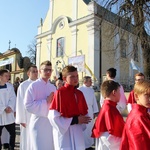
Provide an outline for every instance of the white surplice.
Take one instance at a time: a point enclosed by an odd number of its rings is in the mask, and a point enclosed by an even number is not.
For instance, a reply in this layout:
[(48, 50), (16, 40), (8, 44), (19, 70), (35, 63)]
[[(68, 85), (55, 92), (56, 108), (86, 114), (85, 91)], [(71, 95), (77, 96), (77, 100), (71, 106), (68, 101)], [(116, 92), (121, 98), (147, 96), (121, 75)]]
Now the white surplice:
[(95, 144), (96, 142), (95, 146), (95, 150), (119, 150), (120, 145), (121, 141), (121, 138), (119, 137), (117, 137), (108, 133), (109, 132), (104, 132), (100, 137), (95, 139)]
[(30, 150), (30, 143), (29, 126), (29, 122), (31, 114), (25, 109), (24, 102), (25, 93), (28, 87), (33, 81), (34, 80), (29, 79), (23, 82), (19, 85), (17, 93), (16, 108), (16, 122), (17, 124), (24, 123), (26, 124), (26, 128), (21, 125), (20, 126), (20, 150)]
[[(7, 130), (5, 129), (7, 128), (3, 128), (2, 132), (1, 139), (2, 144), (6, 144), (9, 143), (10, 136)], [(11, 83), (7, 82), (7, 84), (10, 84), (8, 85), (12, 87), (12, 89), (14, 89), (13, 85)], [(15, 108), (14, 107), (14, 109), (15, 109)]]
[[(13, 86), (9, 83), (6, 83), (7, 87), (8, 88), (4, 88), (0, 89), (0, 125), (6, 125), (11, 124), (15, 122), (15, 118), (14, 116), (16, 101), (16, 97)], [(12, 112), (11, 113), (7, 113), (5, 112), (5, 108), (9, 106), (12, 110)]]
[(51, 92), (55, 92), (57, 88), (48, 81), (47, 84), (43, 79), (39, 78), (39, 79), (32, 83), (31, 83), (27, 89), (25, 96), (25, 107), (31, 114), (31, 116), (29, 126), (30, 137), (32, 150), (54, 150), (53, 141), (52, 127), (48, 118), (49, 106), (46, 100), (48, 96), (49, 96)]
[(78, 124), (70, 125), (71, 123), (73, 118), (67, 118), (60, 116), (60, 114), (58, 111), (54, 110), (50, 110), (49, 113), (48, 117), (53, 127), (53, 131), (54, 139), (55, 150), (83, 150), (85, 149), (83, 133), (83, 130), (85, 130), (85, 124)]
[(94, 125), (94, 114), (99, 112), (99, 111), (96, 98), (94, 92), (94, 90), (90, 87), (88, 87), (84, 85), (83, 86), (78, 88), (84, 95), (88, 108), (88, 114), (91, 118), (92, 119), (90, 123), (86, 125), (86, 128), (83, 133), (84, 133), (85, 145), (86, 149), (87, 148), (91, 147), (94, 143), (94, 138), (91, 137), (93, 125)]

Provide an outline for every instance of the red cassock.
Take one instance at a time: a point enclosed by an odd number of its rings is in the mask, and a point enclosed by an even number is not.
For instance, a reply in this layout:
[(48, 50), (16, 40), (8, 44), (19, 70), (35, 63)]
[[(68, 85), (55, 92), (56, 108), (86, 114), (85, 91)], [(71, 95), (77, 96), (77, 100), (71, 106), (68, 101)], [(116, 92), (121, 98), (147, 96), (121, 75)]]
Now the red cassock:
[(132, 104), (135, 103), (136, 103), (134, 96), (134, 91), (132, 90), (129, 95), (127, 102), (128, 103)]
[(59, 89), (55, 92), (54, 97), (51, 103), (50, 108), (51, 109), (58, 110), (56, 111), (60, 112), (61, 116), (69, 118), (72, 117), (82, 115), (86, 115), (88, 113), (88, 109), (83, 93), (77, 89), (73, 86), (66, 84), (64, 86)]
[(120, 150), (150, 150), (150, 117), (147, 112), (147, 108), (146, 108), (143, 106), (137, 104), (133, 104), (132, 110), (131, 111), (127, 118), (126, 124), (124, 129), (123, 134)]
[(99, 138), (103, 132), (110, 132), (108, 133), (117, 137), (121, 137), (122, 135), (123, 130), (125, 122), (124, 122), (123, 118), (119, 112), (116, 107), (117, 103), (109, 100), (104, 100), (104, 103), (98, 116), (95, 123), (93, 128), (92, 131), (92, 137), (97, 138)]

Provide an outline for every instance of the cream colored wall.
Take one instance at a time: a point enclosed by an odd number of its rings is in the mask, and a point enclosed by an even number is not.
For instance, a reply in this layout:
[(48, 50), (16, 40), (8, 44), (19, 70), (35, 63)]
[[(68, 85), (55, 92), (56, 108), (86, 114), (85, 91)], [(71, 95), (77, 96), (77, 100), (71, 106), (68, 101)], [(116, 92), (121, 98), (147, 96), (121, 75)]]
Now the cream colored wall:
[(88, 54), (88, 35), (87, 26), (86, 28), (87, 23), (83, 23), (85, 24), (81, 24), (77, 26), (78, 31), (77, 36), (77, 50), (78, 54), (81, 55), (81, 53), (78, 52), (80, 50), (82, 50), (82, 55), (83, 53), (85, 55), (85, 59), (87, 59), (87, 57), (86, 57)]
[[(48, 56), (47, 58), (48, 55), (48, 51), (47, 42), (47, 38), (46, 37), (41, 39), (42, 44), (40, 45), (42, 45), (40, 53), (40, 65), (43, 61), (48, 60)], [(49, 57), (49, 59), (50, 59), (50, 58)]]
[(72, 18), (72, 0), (60, 0), (62, 1), (58, 0), (54, 0), (54, 7), (53, 11), (54, 9), (53, 14), (53, 23), (55, 20), (56, 19), (60, 16), (64, 16), (62, 15), (67, 16), (71, 18)]
[(48, 10), (48, 11), (45, 18), (44, 18), (43, 22), (42, 33), (47, 32), (49, 30), (50, 26), (50, 10)]
[[(63, 16), (61, 15), (67, 16), (71, 18), (72, 18), (73, 14), (73, 8), (74, 10), (75, 6), (73, 6), (73, 1), (76, 1), (74, 0), (61, 0), (63, 1), (58, 0), (54, 0), (54, 9), (55, 7), (53, 14), (54, 12), (53, 21), (56, 19), (58, 18), (56, 17)], [(87, 6), (82, 0), (78, 0), (78, 4), (77, 13), (77, 15), (78, 13), (77, 18), (81, 18), (88, 15)]]
[[(90, 55), (88, 52), (88, 34), (87, 27), (87, 23), (83, 23), (85, 24), (81, 24), (77, 26), (78, 31), (77, 38), (77, 55), (85, 55), (85, 62), (88, 66), (88, 55)], [(82, 78), (86, 75), (86, 72), (82, 72), (84, 73), (79, 73), (79, 77), (81, 83), (82, 82)], [(80, 51), (81, 49), (81, 53)]]
[(84, 3), (83, 0), (78, 0), (78, 18), (81, 18), (87, 16), (88, 14), (87, 4)]
[(12, 64), (12, 71), (16, 70), (15, 69), (15, 63), (16, 57), (15, 56), (17, 55), (12, 55), (12, 56), (14, 60), (14, 62)]

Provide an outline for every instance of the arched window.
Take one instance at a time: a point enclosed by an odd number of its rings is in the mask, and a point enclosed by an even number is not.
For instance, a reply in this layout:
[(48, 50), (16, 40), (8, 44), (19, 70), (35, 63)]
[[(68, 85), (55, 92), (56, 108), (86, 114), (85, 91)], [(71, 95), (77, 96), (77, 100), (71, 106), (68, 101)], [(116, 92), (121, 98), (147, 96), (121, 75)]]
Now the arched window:
[(64, 55), (64, 39), (65, 41), (64, 37), (60, 37), (62, 38), (57, 39), (57, 44), (56, 57), (59, 57)]

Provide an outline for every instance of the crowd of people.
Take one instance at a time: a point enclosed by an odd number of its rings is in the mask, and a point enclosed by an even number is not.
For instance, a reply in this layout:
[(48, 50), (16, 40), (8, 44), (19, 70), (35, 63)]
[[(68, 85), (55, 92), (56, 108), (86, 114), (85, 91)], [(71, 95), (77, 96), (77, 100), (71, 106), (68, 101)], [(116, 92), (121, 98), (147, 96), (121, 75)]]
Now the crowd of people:
[[(38, 69), (35, 65), (29, 66), (27, 70), (28, 79), (24, 81), (20, 82), (19, 78), (17, 78), (14, 84), (8, 83), (10, 74), (8, 70), (4, 69), (0, 69), (0, 136), (1, 134), (0, 146), (1, 150), (5, 139), (9, 140), (7, 149), (14, 150), (15, 146), (15, 124), (20, 124), (20, 150), (93, 150), (91, 149), (100, 150), (149, 150), (150, 144), (150, 115), (148, 110), (150, 109), (150, 81), (146, 80), (143, 73), (137, 73), (135, 76), (135, 83), (134, 88), (130, 93), (128, 98), (126, 98), (122, 85), (115, 81), (117, 70), (114, 68), (109, 68), (106, 72), (107, 80), (102, 83), (100, 88), (101, 94), (99, 103), (101, 107), (99, 108), (92, 85), (92, 78), (89, 76), (83, 76), (83, 85), (79, 86), (79, 80), (77, 68), (69, 65), (64, 67), (62, 70), (62, 79), (58, 79), (55, 83), (55, 85), (50, 82), (50, 78), (53, 71), (51, 61), (43, 61)], [(121, 114), (127, 107), (129, 113), (126, 120), (123, 118)]]

